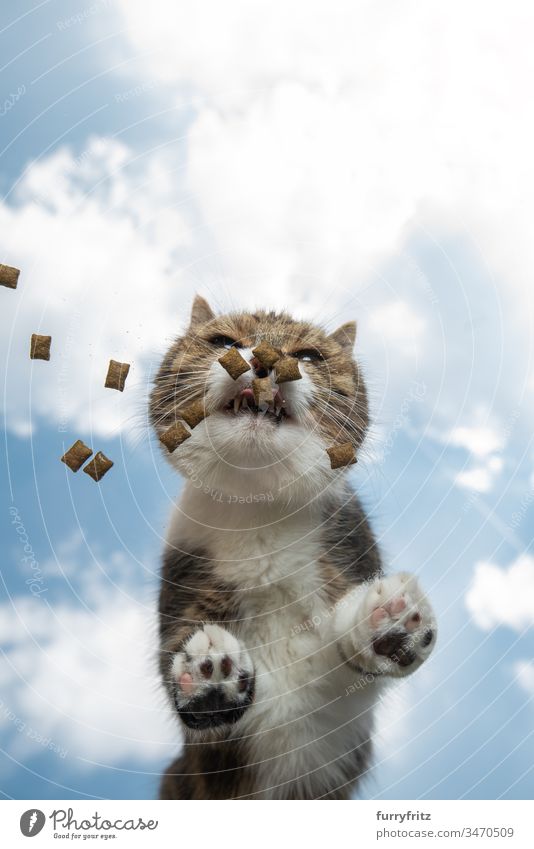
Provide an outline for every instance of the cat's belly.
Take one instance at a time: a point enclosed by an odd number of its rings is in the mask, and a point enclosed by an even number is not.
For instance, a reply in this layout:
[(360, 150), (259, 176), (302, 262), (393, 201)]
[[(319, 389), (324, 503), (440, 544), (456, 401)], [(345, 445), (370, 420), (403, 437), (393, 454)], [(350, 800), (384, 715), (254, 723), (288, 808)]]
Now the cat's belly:
[(295, 617), (277, 613), (260, 625), (250, 625), (242, 629), (241, 637), (248, 647), (255, 666), (256, 690), (255, 700), (235, 729), (236, 736), (245, 737), (257, 798), (289, 797), (305, 788), (308, 794), (317, 798), (335, 788), (340, 788), (340, 795), (349, 794), (351, 786), (367, 758), (372, 727), (372, 711), (376, 698), (375, 685), (354, 689), (354, 681), (358, 676), (343, 663), (331, 636), (328, 610), (316, 606), (304, 620), (295, 623)]
[[(357, 675), (341, 660), (334, 635), (334, 607), (341, 599), (329, 584), (329, 576), (321, 571), (322, 545), (320, 531), (315, 524), (299, 524), (299, 516), (287, 521), (276, 522), (263, 529), (259, 517), (254, 534), (231, 529), (225, 532), (204, 528), (204, 548), (213, 558), (214, 574), (221, 583), (232, 582), (239, 590), (239, 614), (229, 627), (247, 650), (254, 666), (256, 687), (254, 702), (228, 734), (241, 741), (244, 795), (260, 798), (318, 798), (339, 788), (339, 795), (346, 796), (367, 762), (372, 724), (372, 711), (376, 698), (376, 685), (372, 683), (362, 689), (354, 686)], [(192, 543), (193, 529), (187, 529), (185, 502), (171, 539), (182, 539), (182, 548)]]

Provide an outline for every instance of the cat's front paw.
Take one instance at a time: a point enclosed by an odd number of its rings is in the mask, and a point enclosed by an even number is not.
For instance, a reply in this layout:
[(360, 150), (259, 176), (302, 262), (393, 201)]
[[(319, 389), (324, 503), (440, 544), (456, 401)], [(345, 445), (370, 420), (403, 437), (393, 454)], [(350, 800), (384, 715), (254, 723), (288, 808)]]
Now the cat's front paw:
[(343, 616), (344, 631), (340, 644), (342, 651), (349, 662), (363, 672), (382, 675), (403, 676), (411, 673), (423, 663), (432, 651), (436, 638), (436, 621), (431, 605), (413, 575), (401, 573), (376, 580), (362, 587), (357, 595), (356, 609), (352, 613), (352, 624), (347, 619), (348, 610)]
[(174, 699), (177, 711), (186, 725), (194, 729), (205, 729), (236, 722), (252, 702), (254, 694), (254, 671), (248, 654), (240, 642), (227, 630), (217, 625), (207, 624), (195, 632), (184, 645), (183, 650), (175, 654), (172, 663), (172, 671), (174, 686)]

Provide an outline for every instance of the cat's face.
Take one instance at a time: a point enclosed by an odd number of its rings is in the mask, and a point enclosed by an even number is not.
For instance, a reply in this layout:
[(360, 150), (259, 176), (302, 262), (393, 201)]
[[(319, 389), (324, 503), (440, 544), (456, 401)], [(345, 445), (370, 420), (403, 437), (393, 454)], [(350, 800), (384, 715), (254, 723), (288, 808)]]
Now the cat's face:
[[(338, 470), (332, 471), (326, 449), (335, 444), (351, 442), (357, 451), (364, 438), (368, 423), (367, 397), (362, 376), (352, 354), (355, 332), (355, 324), (346, 324), (330, 336), (314, 324), (294, 320), (287, 315), (270, 312), (238, 313), (216, 316), (201, 297), (194, 301), (190, 327), (170, 348), (159, 370), (151, 398), (151, 420), (159, 435), (180, 419), (179, 410), (197, 400), (204, 400), (208, 417), (194, 428), (191, 436), (169, 456), (172, 464), (196, 485), (212, 491), (214, 499), (217, 491), (249, 495), (284, 492), (290, 500), (301, 493), (312, 497), (330, 486), (342, 473)], [(252, 349), (265, 340), (285, 356), (297, 358), (302, 379), (276, 385), (274, 370), (267, 370), (253, 356)], [(253, 378), (266, 376), (272, 381), (275, 403), (270, 407), (258, 411), (250, 390)], [(233, 345), (252, 368), (234, 381), (217, 360)]]

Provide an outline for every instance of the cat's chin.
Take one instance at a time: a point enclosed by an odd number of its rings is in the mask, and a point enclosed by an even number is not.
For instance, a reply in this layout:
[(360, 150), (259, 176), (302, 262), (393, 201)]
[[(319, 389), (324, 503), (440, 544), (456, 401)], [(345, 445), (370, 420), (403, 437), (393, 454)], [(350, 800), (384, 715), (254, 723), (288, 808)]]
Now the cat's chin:
[(341, 477), (332, 472), (325, 449), (324, 441), (317, 432), (311, 431), (293, 420), (276, 423), (265, 417), (255, 417), (247, 414), (230, 417), (222, 412), (213, 415), (194, 430), (192, 435), (170, 458), (173, 466), (198, 489), (215, 498), (219, 492), (254, 502), (264, 500), (270, 502), (309, 501), (328, 493)]
[(299, 467), (313, 463), (318, 448), (322, 456), (325, 447), (315, 434), (293, 419), (287, 418), (280, 419), (270, 414), (241, 413), (236, 416), (221, 412), (210, 417), (205, 423), (204, 430), (198, 433), (198, 437), (204, 441), (206, 450), (211, 450), (216, 454), (218, 461), (245, 470), (267, 471), (273, 465), (298, 463)]
[(270, 410), (259, 412), (243, 409), (237, 414), (225, 411), (219, 411), (206, 420), (206, 435), (209, 440), (213, 432), (214, 438), (225, 431), (231, 439), (237, 433), (244, 438), (252, 453), (256, 452), (260, 453), (267, 449), (271, 449), (273, 441), (282, 444), (289, 432), (290, 438), (293, 431), (299, 427), (296, 421), (281, 411), (278, 415)]

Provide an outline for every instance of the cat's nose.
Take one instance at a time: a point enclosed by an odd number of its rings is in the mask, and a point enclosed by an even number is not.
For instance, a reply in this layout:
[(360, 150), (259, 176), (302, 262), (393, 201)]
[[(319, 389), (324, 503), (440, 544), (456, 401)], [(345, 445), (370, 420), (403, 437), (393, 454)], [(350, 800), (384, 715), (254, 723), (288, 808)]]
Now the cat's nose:
[(268, 376), (272, 370), (265, 367), (257, 358), (253, 356), (250, 361), (253, 371), (256, 377), (260, 378), (264, 378)]

